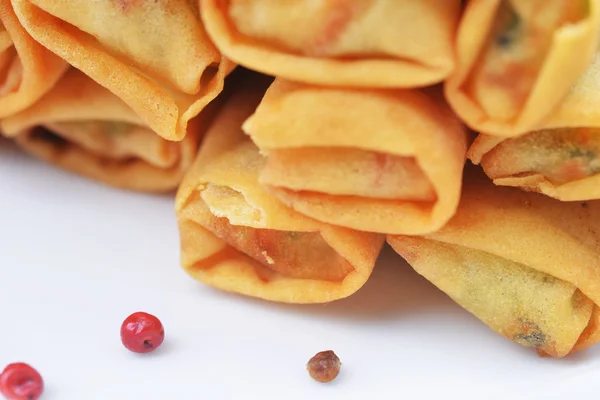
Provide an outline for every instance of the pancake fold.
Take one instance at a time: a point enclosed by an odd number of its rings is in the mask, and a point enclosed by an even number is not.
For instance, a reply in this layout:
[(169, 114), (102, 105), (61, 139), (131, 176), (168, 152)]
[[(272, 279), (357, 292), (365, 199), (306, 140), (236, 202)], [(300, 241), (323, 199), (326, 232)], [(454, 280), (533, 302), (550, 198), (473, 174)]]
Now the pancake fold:
[(267, 74), (291, 80), (316, 84), (355, 87), (420, 87), (442, 82), (454, 69), (454, 37), (460, 14), (460, 1), (454, 0), (326, 0), (322, 1), (300, 0), (200, 0), (202, 17), (208, 33), (223, 54), (243, 66)]
[(281, 201), (300, 213), (327, 223), (364, 231), (394, 234), (420, 234), (437, 230), (452, 216), (458, 204), (468, 138), (464, 126), (447, 106), (437, 88), (422, 91), (330, 88), (285, 81), (278, 78), (268, 90), (257, 110), (242, 126), (267, 159), (258, 181)]
[(496, 332), (519, 344), (536, 349), (542, 356), (563, 357), (593, 345), (600, 340), (600, 232), (600, 202), (565, 203), (534, 193), (495, 186), (478, 171), (468, 171), (460, 207), (453, 219), (437, 232), (420, 236), (388, 236), (388, 243), (418, 272)]
[(132, 108), (150, 128), (166, 139), (177, 141), (184, 139), (188, 122), (202, 111), (222, 90), (225, 77), (235, 67), (231, 62), (223, 58), (207, 36), (201, 22), (197, 2), (185, 0), (164, 0), (150, 1), (128, 0), (109, 1), (99, 0), (12, 0), (16, 14), (25, 28), (35, 40), (112, 92)]
[(453, 108), (466, 123), (474, 130), (501, 137), (515, 137), (527, 131), (538, 129), (549, 117), (593, 59), (599, 43), (600, 29), (600, 0), (470, 0), (467, 5), (459, 27), (456, 42), (457, 67), (445, 84), (446, 97)]
[(241, 130), (241, 124), (253, 112), (264, 93), (266, 86), (255, 84), (253, 75), (240, 85), (231, 85), (237, 89), (227, 101), (209, 129), (199, 155), (180, 187), (175, 201), (181, 240), (181, 262), (185, 271), (196, 279), (220, 289), (268, 300), (290, 303), (323, 303), (349, 296), (360, 288), (369, 278), (384, 241), (384, 236), (329, 225), (301, 215), (286, 207), (259, 185), (257, 177), (265, 162), (256, 147)]
[(67, 70), (68, 64), (38, 43), (28, 34), (19, 21), (12, 7), (10, 0), (0, 0), (0, 119), (21, 111), (36, 102), (42, 96), (50, 90)]
[(156, 192), (171, 191), (177, 187), (192, 162), (197, 151), (202, 122), (199, 116), (189, 125), (190, 133), (180, 142), (167, 141), (153, 132), (135, 112), (117, 97), (81, 72), (72, 67), (52, 90), (42, 97), (36, 104), (21, 112), (0, 121), (0, 130), (7, 136), (13, 138), (19, 146), (32, 155), (65, 169), (110, 185), (133, 190)]
[(569, 92), (567, 96), (540, 129), (527, 132), (524, 135), (512, 138), (501, 138), (486, 134), (480, 134), (469, 149), (468, 156), (475, 164), (480, 164), (486, 173), (497, 185), (518, 187), (530, 191), (539, 192), (562, 201), (600, 200), (600, 54), (597, 54), (594, 61)]

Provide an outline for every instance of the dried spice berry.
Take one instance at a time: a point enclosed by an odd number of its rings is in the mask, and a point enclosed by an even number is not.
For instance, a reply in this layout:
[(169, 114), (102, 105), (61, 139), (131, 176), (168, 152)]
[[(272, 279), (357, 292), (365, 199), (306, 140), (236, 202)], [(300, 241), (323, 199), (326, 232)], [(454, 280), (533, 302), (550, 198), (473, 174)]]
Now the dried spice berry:
[(157, 349), (164, 342), (164, 329), (162, 324), (158, 318), (153, 315), (143, 312), (135, 312), (125, 319), (121, 326), (121, 340), (124, 346), (131, 351), (137, 353), (148, 353)]
[(340, 360), (332, 350), (326, 350), (318, 353), (310, 359), (307, 365), (307, 370), (312, 378), (320, 382), (330, 382), (338, 376), (341, 366)]
[(43, 391), (44, 385), (41, 375), (33, 368), (29, 365), (24, 363), (14, 363), (7, 366), (0, 375), (0, 392), (7, 400), (37, 400), (41, 395)]

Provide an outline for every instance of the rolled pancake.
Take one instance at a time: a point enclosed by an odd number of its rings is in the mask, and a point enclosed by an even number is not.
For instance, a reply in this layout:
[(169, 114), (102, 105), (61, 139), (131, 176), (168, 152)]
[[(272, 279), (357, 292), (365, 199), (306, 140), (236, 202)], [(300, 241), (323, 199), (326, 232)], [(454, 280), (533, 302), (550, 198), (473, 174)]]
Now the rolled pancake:
[(200, 0), (203, 21), (210, 36), (222, 53), (241, 65), (260, 72), (293, 80), (317, 84), (359, 87), (409, 87), (424, 86), (442, 81), (450, 74), (454, 66), (453, 40), (460, 13), (460, 0), (368, 0), (364, 1), (338, 0), (315, 1), (309, 0)]
[(538, 192), (565, 201), (600, 199), (600, 53), (590, 67), (572, 88), (568, 95), (540, 130), (530, 131), (519, 137), (504, 139), (485, 134), (480, 134), (469, 150), (468, 156), (475, 164), (481, 164), (485, 172), (498, 185), (519, 187), (526, 190)]
[(0, 129), (7, 137), (14, 137), (17, 144), (33, 155), (65, 169), (114, 186), (140, 191), (169, 191), (177, 187), (187, 169), (191, 164), (197, 151), (199, 136), (198, 122), (194, 121), (189, 127), (191, 131), (181, 142), (170, 142), (157, 135), (121, 100), (76, 69), (70, 69), (51, 91), (33, 106), (0, 122)]
[(593, 345), (600, 340), (600, 311), (600, 232), (597, 228), (600, 224), (600, 202), (576, 203), (562, 203), (547, 197), (510, 188), (496, 187), (480, 173), (475, 176), (467, 176), (460, 206), (455, 216), (447, 225), (437, 232), (421, 236), (388, 236), (388, 243), (418, 272), (496, 332), (524, 346), (536, 348), (540, 354), (561, 357)]
[(25, 30), (20, 24), (9, 0), (0, 0), (0, 119), (26, 108), (35, 102), (45, 93), (52, 88), (68, 68), (68, 64), (36, 42)]
[(539, 127), (568, 92), (571, 86), (590, 64), (596, 51), (600, 29), (600, 0), (471, 0), (467, 6), (458, 31), (457, 44), (457, 67), (446, 83), (446, 97), (454, 109), (467, 124), (475, 130), (498, 136), (511, 137)]
[(369, 278), (384, 241), (383, 235), (370, 234), (324, 224), (303, 216), (284, 206), (258, 184), (258, 174), (264, 163), (264, 159), (250, 140), (242, 132), (240, 127), (245, 118), (253, 111), (264, 93), (264, 87), (249, 86), (237, 92), (226, 103), (208, 131), (199, 155), (192, 168), (186, 175), (176, 197), (176, 208), (181, 240), (181, 260), (184, 270), (196, 279), (220, 289), (269, 300), (290, 303), (323, 303), (349, 296), (360, 288)]
[(282, 202), (301, 213), (321, 221), (358, 230), (394, 234), (421, 234), (439, 229), (453, 214), (458, 204), (467, 145), (467, 134), (462, 124), (447, 106), (437, 90), (364, 90), (338, 89), (294, 83), (277, 79), (268, 90), (257, 110), (244, 124), (244, 129), (267, 157), (265, 168), (261, 172), (259, 181)]
[(159, 0), (155, 1), (121, 0), (115, 1), (91, 0), (12, 0), (16, 13), (28, 32), (39, 42), (121, 98), (142, 118), (149, 127), (165, 138), (171, 140), (181, 140), (185, 134), (188, 121), (199, 113), (222, 89), (225, 76), (234, 65), (222, 58), (207, 36), (201, 23), (197, 2), (185, 0)]

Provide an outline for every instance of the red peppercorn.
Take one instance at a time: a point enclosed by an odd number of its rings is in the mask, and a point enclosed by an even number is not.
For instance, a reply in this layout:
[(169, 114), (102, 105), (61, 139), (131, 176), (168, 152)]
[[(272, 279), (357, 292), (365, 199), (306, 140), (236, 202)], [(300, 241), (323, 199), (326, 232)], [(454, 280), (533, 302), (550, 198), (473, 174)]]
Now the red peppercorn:
[(23, 363), (14, 363), (8, 365), (0, 375), (0, 393), (9, 400), (37, 400), (42, 394), (44, 386), (41, 375), (33, 368), (27, 364)]
[(125, 319), (121, 326), (121, 340), (124, 346), (131, 351), (137, 353), (148, 353), (155, 350), (161, 345), (164, 340), (164, 329), (162, 324), (158, 318), (150, 314), (143, 312), (135, 312)]

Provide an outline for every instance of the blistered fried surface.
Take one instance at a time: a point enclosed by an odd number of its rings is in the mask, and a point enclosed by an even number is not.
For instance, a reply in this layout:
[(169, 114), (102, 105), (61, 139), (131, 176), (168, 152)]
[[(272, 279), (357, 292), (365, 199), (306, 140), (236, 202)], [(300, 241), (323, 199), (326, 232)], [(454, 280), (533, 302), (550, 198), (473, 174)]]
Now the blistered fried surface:
[(459, 209), (453, 219), (438, 232), (419, 237), (389, 236), (388, 241), (416, 270), (497, 332), (520, 344), (538, 349), (541, 353), (561, 357), (597, 343), (600, 339), (598, 324), (600, 296), (600, 232), (596, 229), (600, 222), (600, 202), (566, 203), (516, 189), (495, 186), (479, 172), (469, 171)]
[(293, 303), (321, 303), (345, 297), (359, 289), (369, 277), (383, 243), (382, 236), (324, 224), (296, 212), (282, 204), (259, 184), (258, 177), (266, 161), (257, 148), (241, 130), (241, 124), (255, 109), (261, 98), (267, 85), (256, 87), (251, 80), (236, 84), (237, 92), (229, 99), (208, 132), (199, 156), (186, 176), (177, 196), (176, 204), (181, 240), (181, 255), (183, 268), (196, 279), (222, 289), (269, 300)]
[(442, 81), (452, 70), (454, 65), (453, 40), (459, 17), (460, 2), (453, 0), (369, 0), (363, 1), (341, 0), (313, 1), (265, 0), (201, 0), (201, 13), (208, 33), (223, 54), (240, 64), (260, 72), (292, 80), (319, 84), (358, 87), (409, 87), (424, 86)]
[(181, 140), (186, 136), (188, 123), (204, 109), (222, 90), (225, 77), (233, 68), (233, 64), (223, 59), (206, 34), (200, 20), (197, 2), (186, 0), (135, 1), (131, 0), (107, 1), (100, 0), (82, 1), (13, 0), (15, 11), (20, 20), (34, 39), (111, 91), (135, 111), (149, 127), (168, 140)]
[(539, 129), (544, 122), (552, 116), (552, 111), (565, 97), (571, 88), (593, 59), (598, 43), (600, 24), (600, 2), (596, 0), (554, 0), (550, 1), (530, 0), (476, 0), (468, 2), (458, 30), (456, 45), (457, 55), (457, 67), (446, 83), (445, 88), (446, 97), (453, 108), (468, 125), (475, 130), (502, 137), (512, 137), (531, 130)]
[(388, 91), (329, 88), (285, 81), (278, 78), (271, 86), (255, 112), (244, 124), (244, 129), (267, 159), (259, 179), (277, 198), (298, 212), (324, 222), (364, 231), (398, 234), (417, 234), (437, 230), (452, 216), (458, 204), (468, 137), (463, 125), (447, 106), (436, 88), (425, 91), (409, 90)]
[(14, 137), (17, 144), (35, 156), (66, 169), (114, 186), (143, 191), (166, 191), (175, 189), (190, 166), (197, 149), (200, 130), (196, 127), (182, 142), (170, 142), (157, 135), (121, 100), (77, 70), (71, 68), (51, 91), (33, 106), (0, 122), (1, 129), (8, 137)]

